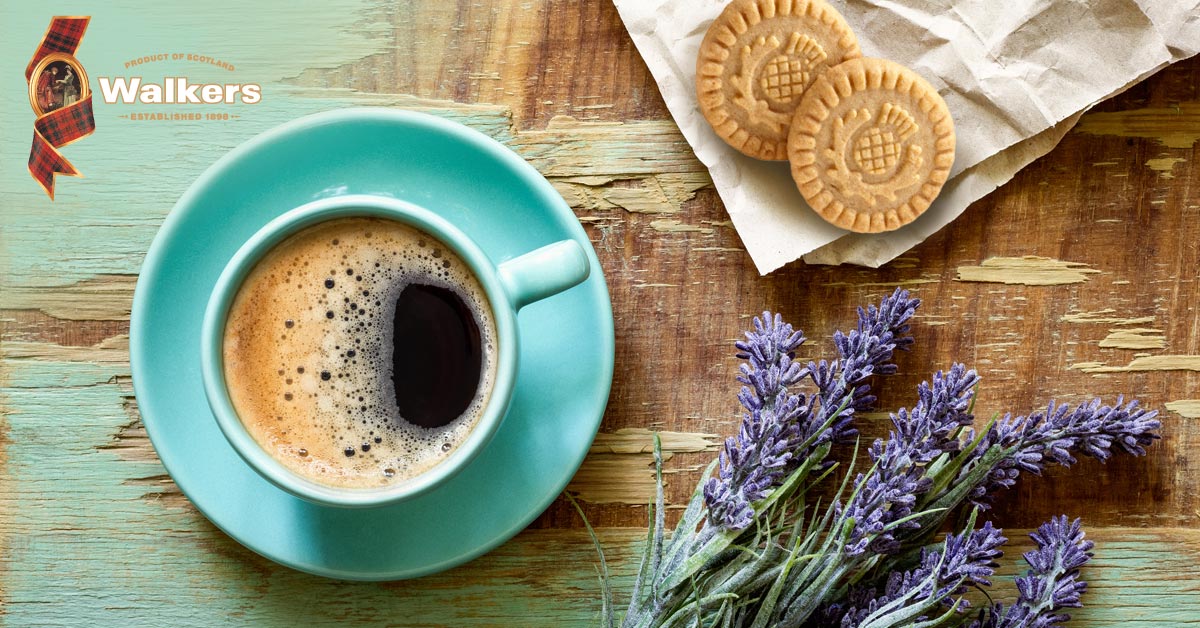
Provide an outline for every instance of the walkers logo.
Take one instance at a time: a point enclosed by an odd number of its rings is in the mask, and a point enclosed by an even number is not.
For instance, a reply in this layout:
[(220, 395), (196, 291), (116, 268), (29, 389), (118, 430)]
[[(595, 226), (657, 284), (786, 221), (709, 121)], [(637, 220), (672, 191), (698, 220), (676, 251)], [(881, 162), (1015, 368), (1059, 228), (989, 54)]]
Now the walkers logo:
[(126, 78), (118, 77), (112, 79), (100, 76), (99, 80), (103, 101), (110, 104), (118, 103), (133, 104), (139, 102), (146, 104), (231, 104), (239, 103), (256, 105), (261, 99), (260, 85), (255, 84), (189, 84), (187, 77), (166, 77), (162, 84), (143, 83), (141, 77)]
[[(164, 65), (161, 80), (140, 76), (99, 76), (95, 96), (102, 106), (133, 107), (128, 113), (114, 114), (115, 118), (135, 123), (152, 123), (196, 124), (236, 120), (242, 116), (231, 112), (227, 106), (254, 105), (262, 101), (262, 86), (257, 83), (223, 81), (225, 73), (235, 73), (235, 66), (217, 57), (190, 52), (168, 51), (148, 54), (123, 62), (128, 74), (161, 74), (150, 66)], [(90, 16), (55, 16), (26, 69), (30, 103), (35, 114), (33, 143), (27, 165), (31, 174), (53, 201), (56, 175), (83, 176), (57, 149), (94, 133), (93, 95), (86, 70), (74, 55), (89, 24)], [(223, 77), (205, 82), (196, 77)], [(181, 71), (179, 65), (190, 66)]]
[(29, 89), (30, 103), (37, 117), (34, 123), (34, 136), (28, 163), (29, 171), (53, 201), (55, 176), (60, 173), (70, 176), (83, 176), (56, 149), (91, 134), (95, 128), (89, 84), (84, 68), (73, 55), (88, 26), (90, 17), (54, 17), (25, 73)]

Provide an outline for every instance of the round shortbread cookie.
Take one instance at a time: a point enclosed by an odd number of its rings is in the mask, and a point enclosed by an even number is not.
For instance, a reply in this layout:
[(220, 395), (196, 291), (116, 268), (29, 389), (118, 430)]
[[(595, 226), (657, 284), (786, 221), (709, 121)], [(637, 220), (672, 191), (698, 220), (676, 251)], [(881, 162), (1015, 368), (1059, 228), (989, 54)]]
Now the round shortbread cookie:
[(914, 220), (929, 207), (947, 179), (955, 156), (955, 135), (953, 121), (944, 100), (932, 86), (912, 70), (886, 59), (860, 58), (834, 66), (815, 81), (798, 106), (790, 131), (788, 151), (792, 175), (802, 195), (817, 213), (833, 224), (862, 234), (894, 230)]
[(786, 160), (788, 132), (794, 112), (806, 90), (818, 76), (831, 66), (861, 56), (857, 40), (842, 16), (823, 0), (734, 0), (712, 23), (702, 42), (697, 62), (696, 87), (700, 110), (718, 135), (732, 146), (750, 157), (769, 160)]

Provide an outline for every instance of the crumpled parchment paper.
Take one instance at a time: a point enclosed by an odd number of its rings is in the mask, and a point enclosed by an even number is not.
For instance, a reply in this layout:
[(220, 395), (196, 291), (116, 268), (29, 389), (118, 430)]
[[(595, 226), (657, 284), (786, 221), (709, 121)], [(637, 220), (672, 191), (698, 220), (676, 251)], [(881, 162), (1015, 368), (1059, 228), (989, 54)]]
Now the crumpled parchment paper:
[(678, 127), (709, 171), (734, 225), (760, 273), (766, 274), (802, 256), (808, 263), (833, 264), (849, 263), (877, 267), (896, 257), (945, 226), (970, 205), (1010, 179), (1020, 169), (1051, 150), (1089, 107), (1123, 90), (1170, 63), (1195, 54), (1200, 47), (1200, 0), (829, 0), (854, 29), (865, 56), (889, 58), (913, 68), (939, 90), (955, 118), (957, 141), (955, 165), (941, 195), (921, 217), (897, 231), (881, 234), (855, 234), (830, 225), (808, 208), (792, 181), (786, 162), (763, 162), (743, 156), (715, 135), (697, 108), (694, 81), (696, 55), (705, 31), (728, 0), (613, 0), (622, 19), (651, 72)]

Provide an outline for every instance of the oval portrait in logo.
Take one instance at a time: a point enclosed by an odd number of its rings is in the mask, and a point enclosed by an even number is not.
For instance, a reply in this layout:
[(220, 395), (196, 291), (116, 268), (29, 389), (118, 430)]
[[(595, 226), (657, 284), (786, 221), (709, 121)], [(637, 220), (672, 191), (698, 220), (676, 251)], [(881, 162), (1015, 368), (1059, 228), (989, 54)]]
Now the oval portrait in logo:
[(30, 103), (36, 114), (40, 116), (71, 105), (87, 97), (91, 93), (87, 77), (81, 64), (72, 56), (62, 53), (53, 53), (41, 58), (30, 77), (29, 90)]

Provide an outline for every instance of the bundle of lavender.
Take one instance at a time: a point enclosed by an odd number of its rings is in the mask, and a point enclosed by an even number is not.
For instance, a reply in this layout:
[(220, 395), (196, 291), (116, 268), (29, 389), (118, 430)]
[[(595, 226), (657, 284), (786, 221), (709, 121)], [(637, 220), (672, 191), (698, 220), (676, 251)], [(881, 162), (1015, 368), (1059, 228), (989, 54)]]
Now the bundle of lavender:
[[(805, 338), (779, 316), (764, 312), (737, 347), (741, 359), (739, 401), (745, 410), (739, 433), (727, 440), (719, 459), (712, 463), (671, 535), (665, 533), (660, 456), (657, 443), (658, 489), (651, 530), (622, 626), (776, 626), (1038, 628), (1058, 625), (1070, 619), (1063, 609), (1078, 607), (1086, 586), (1078, 571), (1093, 555), (1078, 521), (1055, 517), (1031, 535), (1038, 548), (1023, 555), (1030, 569), (1016, 580), (1017, 600), (971, 608), (970, 591), (988, 588), (1006, 539), (990, 522), (977, 524), (995, 492), (1011, 487), (1022, 472), (1038, 475), (1047, 464), (1072, 465), (1080, 454), (1106, 461), (1114, 451), (1140, 455), (1158, 436), (1156, 413), (1118, 399), (1112, 406), (1095, 400), (1072, 408), (1051, 402), (1044, 412), (993, 419), (976, 430), (972, 410), (978, 374), (958, 363), (918, 387), (916, 405), (891, 414), (892, 431), (865, 449), (858, 442), (853, 416), (875, 403), (868, 383), (872, 376), (894, 374), (893, 352), (911, 345), (908, 323), (920, 303), (900, 289), (876, 306), (860, 309), (857, 330), (832, 336), (840, 358), (800, 364), (794, 354)], [(618, 623), (605, 570), (603, 620), (609, 627)], [(840, 472), (830, 456), (835, 447), (854, 448), (848, 471)], [(809, 494), (824, 479), (839, 485), (825, 504)], [(938, 541), (938, 533), (948, 521), (954, 531)]]

